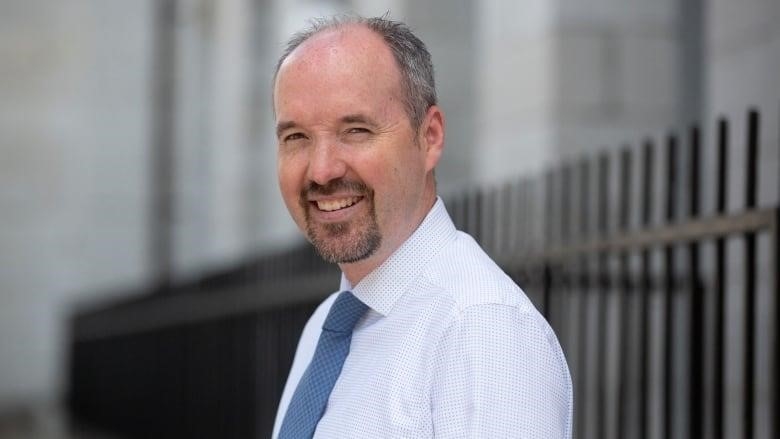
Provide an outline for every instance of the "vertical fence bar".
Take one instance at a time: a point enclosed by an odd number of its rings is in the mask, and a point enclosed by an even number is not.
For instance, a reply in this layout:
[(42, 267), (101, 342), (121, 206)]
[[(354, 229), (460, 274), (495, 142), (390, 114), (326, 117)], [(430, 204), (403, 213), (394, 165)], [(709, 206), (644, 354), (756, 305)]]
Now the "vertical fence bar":
[(571, 194), (572, 190), (572, 169), (571, 165), (567, 164), (562, 167), (561, 184), (560, 213), (562, 218), (561, 221), (560, 238), (563, 245), (571, 244), (571, 233), (572, 223), (571, 219), (572, 211), (571, 206), (572, 198)]
[(470, 194), (468, 191), (464, 191), (457, 196), (458, 204), (458, 213), (461, 230), (468, 231), (470, 226), (470, 211), (469, 207), (470, 199)]
[(474, 231), (474, 224), (476, 223), (473, 202), (475, 197), (474, 190), (465, 190), (461, 200), (461, 207), (463, 218), (464, 230), (471, 235), (477, 240), (476, 234), (472, 234)]
[[(545, 248), (552, 248), (555, 243), (555, 236), (556, 228), (554, 225), (554, 213), (555, 207), (554, 198), (554, 171), (551, 169), (546, 172), (545, 179), (544, 193), (545, 199), (544, 217), (545, 239)], [(543, 298), (542, 307), (544, 316), (550, 321), (550, 300), (552, 288), (552, 269), (550, 260), (544, 260), (543, 271), (542, 277), (543, 287)]]
[[(598, 407), (596, 437), (600, 438), (604, 437), (607, 406), (607, 352), (607, 312), (609, 283), (608, 278), (608, 252), (600, 251), (598, 256), (597, 281), (598, 289), (595, 293), (597, 296), (598, 334), (597, 338), (598, 346), (597, 363), (596, 368), (598, 372), (597, 385), (597, 393)], [(608, 232), (609, 156), (604, 152), (598, 159), (598, 206), (597, 219), (598, 235), (599, 239), (606, 239)]]
[(550, 248), (555, 244), (554, 239), (556, 230), (552, 223), (554, 214), (554, 174), (552, 170), (548, 170), (545, 175), (545, 201), (544, 216), (545, 238), (545, 246)]
[(452, 211), (453, 221), (455, 225), (458, 230), (465, 230), (462, 211), (462, 194), (457, 194), (452, 196), (449, 209)]
[(516, 247), (522, 249), (523, 254), (526, 255), (529, 253), (531, 244), (531, 224), (533, 224), (533, 215), (530, 197), (531, 184), (529, 179), (524, 179), (519, 183), (518, 198), (518, 209), (521, 214), (520, 228), (516, 236)]
[(470, 227), (471, 222), (470, 215), (471, 215), (470, 208), (470, 202), (471, 196), (470, 191), (466, 191), (464, 190), (458, 197), (459, 213), (462, 230), (468, 232)]
[[(773, 319), (775, 323), (775, 335), (773, 347), (773, 370), (777, 371), (780, 370), (780, 266), (780, 205), (775, 208), (775, 218), (772, 229), (772, 256), (773, 260), (770, 269), (773, 273), (772, 280), (772, 290), (774, 295), (775, 307)], [(776, 373), (774, 377), (773, 407), (774, 411), (773, 422), (774, 437), (780, 437), (780, 377)], [(778, 135), (778, 149), (780, 152), (780, 133)], [(778, 193), (779, 193), (777, 202), (780, 204), (780, 187)], [(778, 130), (780, 131), (780, 118), (778, 121)], [(780, 169), (778, 169), (778, 175), (780, 175)]]
[[(618, 437), (627, 437), (626, 430), (628, 392), (629, 374), (627, 357), (631, 346), (629, 342), (629, 334), (634, 333), (629, 329), (632, 319), (630, 318), (631, 289), (629, 259), (629, 251), (623, 251), (620, 255), (620, 272), (619, 277), (620, 287), (617, 291), (619, 303), (620, 320), (619, 327), (620, 346), (618, 372), (620, 374), (618, 386), (618, 424), (617, 431)], [(619, 208), (618, 229), (620, 233), (625, 233), (629, 230), (630, 216), (631, 170), (631, 151), (627, 146), (621, 153), (620, 157), (619, 200)]]
[(537, 242), (538, 234), (536, 225), (539, 219), (541, 212), (537, 196), (537, 181), (528, 178), (523, 181), (521, 196), (524, 214), (523, 229), (523, 233), (518, 237), (526, 253), (529, 254), (537, 250), (538, 243)]
[(473, 195), (471, 209), (473, 209), (474, 215), (474, 222), (472, 226), (473, 235), (479, 244), (484, 245), (483, 225), (485, 218), (484, 219), (483, 202), (483, 192), (482, 188), (476, 188), (472, 194)]
[(552, 278), (551, 267), (549, 262), (545, 262), (543, 266), (542, 278), (543, 288), (543, 295), (541, 309), (542, 307), (542, 312), (545, 317), (549, 323), (550, 317), (550, 300), (552, 285)]
[(513, 253), (516, 254), (526, 255), (528, 251), (527, 244), (530, 231), (529, 226), (531, 213), (526, 200), (526, 195), (529, 185), (526, 179), (518, 180), (515, 193), (516, 213), (515, 232), (512, 243)]
[[(520, 258), (526, 258), (531, 252), (533, 234), (532, 233), (532, 227), (536, 213), (534, 209), (531, 188), (532, 190), (532, 180), (527, 178), (520, 181), (517, 194), (518, 198), (517, 202), (521, 220), (518, 225), (518, 231), (516, 235), (516, 248), (520, 249)], [(517, 267), (514, 273), (522, 287), (526, 289), (530, 288), (531, 280), (528, 274), (528, 270), (529, 263), (525, 263)]]
[[(695, 438), (702, 437), (703, 408), (702, 410), (703, 397), (704, 361), (703, 311), (704, 307), (702, 286), (700, 281), (699, 242), (693, 241), (688, 244), (691, 297), (690, 323), (691, 356), (689, 366), (689, 404), (690, 416), (688, 437)], [(692, 127), (690, 132), (689, 181), (688, 185), (690, 190), (689, 205), (689, 215), (692, 220), (698, 218), (700, 213), (700, 137), (698, 127)]]
[(770, 267), (771, 276), (770, 283), (770, 291), (775, 302), (772, 318), (774, 321), (774, 337), (773, 342), (770, 342), (771, 350), (770, 356), (771, 366), (774, 372), (771, 377), (772, 381), (771, 385), (773, 390), (770, 397), (770, 411), (772, 418), (770, 421), (770, 437), (780, 437), (780, 377), (777, 373), (780, 368), (780, 322), (777, 321), (780, 316), (780, 206), (776, 206), (774, 210), (773, 220), (769, 231), (770, 235), (771, 256)]
[(490, 191), (490, 203), (491, 219), (489, 226), (492, 230), (490, 237), (491, 247), (491, 256), (495, 258), (499, 253), (500, 245), (499, 241), (503, 239), (504, 235), (502, 226), (503, 220), (500, 214), (503, 213), (500, 208), (501, 204), (502, 190), (502, 186), (493, 186)]
[[(560, 238), (562, 246), (568, 246), (571, 244), (572, 214), (571, 204), (572, 198), (572, 170), (570, 164), (564, 164), (561, 171), (560, 194), (560, 214), (561, 220)], [(566, 348), (571, 348), (571, 344), (568, 336), (570, 333), (570, 313), (566, 312), (571, 306), (571, 297), (573, 294), (572, 269), (571, 264), (572, 260), (568, 258), (564, 261), (562, 261), (560, 269), (560, 290), (559, 295), (561, 302), (561, 313), (560, 324), (562, 333), (566, 335)]]
[(465, 201), (467, 232), (479, 243), (481, 242), (481, 238), (479, 235), (479, 225), (480, 221), (479, 214), (479, 201), (478, 196), (479, 190), (476, 188), (469, 191)]
[(471, 218), (471, 200), (472, 196), (471, 194), (473, 191), (464, 190), (462, 194), (458, 197), (460, 206), (460, 215), (461, 221), (463, 225), (463, 231), (467, 233), (471, 231), (471, 226), (474, 222)]
[(489, 188), (485, 186), (486, 187), (480, 187), (477, 192), (476, 207), (478, 213), (478, 222), (479, 226), (476, 233), (480, 237), (479, 242), (481, 247), (490, 255), (490, 236), (486, 227), (490, 222), (490, 214), (488, 206), (489, 205), (490, 193)]
[(501, 236), (498, 248), (498, 252), (503, 255), (508, 254), (511, 249), (513, 227), (512, 226), (512, 221), (517, 215), (513, 201), (513, 190), (515, 186), (508, 182), (507, 182), (502, 186), (501, 195), (501, 200), (498, 204), (502, 207), (501, 214)]
[(464, 230), (478, 241), (478, 237), (474, 231), (476, 220), (476, 214), (474, 204), (475, 194), (475, 190), (469, 190), (464, 192), (462, 208), (464, 215)]
[[(754, 436), (755, 412), (755, 342), (756, 314), (755, 310), (756, 302), (756, 232), (746, 232), (744, 237), (745, 243), (745, 343), (744, 394), (743, 414), (744, 422), (744, 438), (750, 439)], [(755, 209), (758, 196), (757, 181), (758, 167), (759, 115), (757, 111), (752, 110), (748, 113), (747, 134), (747, 151), (745, 195), (746, 210)]]
[[(777, 320), (780, 319), (780, 207), (776, 207), (773, 224), (771, 229), (772, 249), (772, 262), (769, 269), (773, 271), (772, 280), (772, 289), (774, 296), (775, 303), (774, 318), (775, 330), (772, 358), (773, 370), (776, 371), (780, 370), (780, 322)], [(780, 378), (776, 373), (773, 378), (773, 383), (774, 389), (772, 401), (774, 413), (772, 429), (775, 433), (770, 437), (780, 437)]]
[(457, 204), (457, 213), (459, 225), (460, 229), (465, 231), (468, 230), (469, 224), (469, 193), (466, 191), (464, 191), (456, 196)]
[(472, 191), (467, 191), (465, 189), (459, 198), (460, 209), (462, 217), (462, 230), (467, 233), (471, 234), (473, 221), (472, 218), (472, 213), (473, 215), (471, 204), (472, 195)]
[[(587, 361), (589, 349), (587, 336), (589, 327), (588, 310), (588, 295), (590, 291), (589, 260), (588, 255), (581, 254), (578, 263), (578, 276), (581, 298), (580, 316), (579, 320), (580, 328), (578, 341), (579, 345), (579, 356), (577, 366), (576, 389), (583, 397), (588, 374)], [(578, 231), (580, 242), (584, 242), (589, 238), (590, 228), (589, 220), (590, 212), (590, 170), (588, 160), (584, 159), (579, 166), (579, 177), (580, 181), (579, 196), (580, 202), (578, 207), (579, 217)], [(576, 432), (578, 438), (585, 438), (587, 422), (586, 411), (583, 402), (584, 398), (574, 399), (580, 403), (576, 405), (575, 413), (577, 418)]]
[[(647, 439), (648, 421), (649, 367), (649, 334), (650, 330), (649, 309), (649, 301), (651, 290), (650, 255), (650, 249), (646, 247), (641, 250), (641, 277), (639, 294), (641, 298), (640, 349), (640, 370), (639, 427), (640, 432), (639, 439)], [(643, 147), (643, 159), (641, 191), (642, 202), (640, 226), (645, 229), (650, 226), (652, 215), (652, 198), (654, 163), (654, 149), (651, 141), (647, 140)]]
[(513, 221), (513, 225), (514, 233), (511, 246), (513, 255), (525, 255), (527, 251), (526, 244), (527, 235), (529, 232), (527, 226), (530, 212), (527, 206), (525, 194), (527, 189), (526, 181), (523, 179), (518, 181), (515, 186), (514, 197), (513, 197), (515, 205)]
[(522, 215), (519, 211), (517, 203), (518, 197), (517, 193), (519, 188), (518, 180), (506, 182), (503, 202), (505, 207), (504, 226), (505, 234), (502, 251), (505, 257), (503, 260), (509, 260), (510, 256), (514, 256), (518, 248), (515, 244), (515, 240), (519, 222), (521, 221)]
[(491, 256), (495, 256), (495, 243), (496, 229), (495, 225), (496, 213), (494, 200), (495, 188), (491, 186), (488, 186), (483, 189), (480, 210), (482, 213), (481, 235), (482, 233), (482, 245), (485, 251)]
[(486, 220), (483, 225), (486, 243), (486, 247), (492, 257), (496, 257), (497, 241), (499, 233), (498, 220), (498, 202), (497, 198), (498, 194), (498, 190), (494, 185), (486, 189), (483, 207), (486, 212), (485, 216)]
[[(715, 263), (714, 296), (715, 302), (714, 306), (716, 314), (715, 321), (714, 361), (713, 416), (713, 438), (718, 439), (724, 439), (724, 399), (725, 377), (725, 329), (726, 325), (725, 294), (725, 272), (726, 244), (724, 236), (719, 236), (715, 242)], [(728, 122), (725, 118), (721, 118), (718, 123), (717, 142), (717, 172), (716, 181), (717, 185), (715, 215), (722, 215), (726, 212), (727, 203), (728, 169), (727, 171), (729, 126)]]
[[(566, 166), (564, 162), (557, 167), (554, 175), (554, 216), (552, 222), (554, 228), (555, 238), (558, 246), (565, 248), (566, 243), (564, 240), (566, 219), (564, 215), (565, 208), (564, 201), (566, 197), (565, 188), (565, 170)], [(551, 312), (554, 319), (553, 327), (557, 330), (562, 331), (565, 324), (565, 320), (563, 312), (566, 278), (565, 261), (561, 259), (556, 259), (552, 264), (551, 269), (553, 294), (551, 298), (552, 302)]]
[[(673, 373), (674, 369), (674, 302), (675, 280), (675, 248), (673, 244), (665, 245), (664, 252), (665, 280), (664, 284), (665, 294), (665, 312), (664, 345), (665, 349), (664, 362), (664, 438), (671, 438), (674, 422), (674, 399), (673, 395), (674, 389)], [(677, 185), (677, 137), (671, 133), (667, 140), (667, 174), (665, 223), (670, 226), (674, 221), (677, 201), (676, 193)]]
[(462, 229), (460, 223), (459, 218), (458, 197), (454, 195), (450, 195), (444, 202), (447, 209), (452, 219), (453, 223), (458, 230)]

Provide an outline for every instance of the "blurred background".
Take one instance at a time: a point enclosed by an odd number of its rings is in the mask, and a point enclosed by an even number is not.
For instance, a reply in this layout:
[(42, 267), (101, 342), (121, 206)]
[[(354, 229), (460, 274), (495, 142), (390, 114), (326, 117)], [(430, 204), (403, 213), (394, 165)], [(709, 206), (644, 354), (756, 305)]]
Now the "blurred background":
[[(729, 136), (742, 143), (751, 108), (761, 114), (756, 208), (778, 206), (778, 123), (780, 112), (780, 2), (773, 0), (659, 0), (653, 1), (567, 0), (321, 0), (79, 0), (73, 1), (7, 0), (0, 3), (0, 437), (69, 437), (73, 410), (121, 436), (123, 421), (108, 413), (94, 415), (101, 388), (88, 377), (101, 370), (89, 355), (75, 348), (77, 340), (109, 340), (109, 336), (165, 326), (224, 321), (225, 316), (283, 307), (287, 302), (305, 304), (291, 320), (284, 352), (254, 352), (246, 375), (273, 363), (281, 377), (310, 304), (337, 287), (337, 274), (310, 261), (306, 247), (278, 195), (270, 88), (273, 69), (287, 37), (306, 25), (307, 18), (351, 11), (366, 15), (388, 14), (411, 25), (433, 54), (440, 100), (447, 117), (447, 149), (437, 173), (440, 193), (457, 201), (458, 194), (540, 176), (557, 165), (666, 136), (701, 121), (705, 153), (686, 160), (712, 167), (717, 158), (710, 146), (719, 116), (734, 121)], [(726, 391), (725, 437), (742, 437), (746, 425), (741, 394), (744, 361), (724, 372), (733, 392)], [(255, 286), (300, 269), (324, 277), (319, 290), (288, 299), (284, 292)], [(772, 242), (775, 233), (758, 243), (760, 307), (774, 309)], [(776, 312), (759, 318), (757, 349), (770, 352), (753, 366), (771, 376)], [(756, 394), (755, 437), (770, 437), (774, 391)], [(719, 174), (705, 170), (701, 177), (702, 212), (714, 212)], [(203, 437), (265, 437), (268, 426), (249, 410), (250, 426), (237, 433)], [(730, 181), (742, 181), (750, 171), (741, 152), (728, 161)], [(726, 210), (741, 211), (748, 196), (740, 185), (731, 188)], [(249, 347), (273, 324), (250, 321), (250, 336), (238, 329)], [(582, 426), (580, 437), (633, 437), (608, 428), (605, 433)], [(137, 437), (175, 437), (175, 426), (164, 436), (129, 429), (123, 433)], [(111, 308), (141, 310), (133, 317), (100, 314)], [(741, 352), (743, 332), (725, 335), (735, 352)], [(466, 223), (470, 205), (453, 201)], [(187, 298), (207, 290), (209, 299), (202, 303)], [(684, 420), (670, 428), (686, 438)], [(191, 346), (212, 336), (186, 336)], [(74, 316), (94, 317), (84, 325), (73, 323)], [(217, 346), (237, 338), (228, 336), (212, 340)], [(259, 401), (250, 398), (244, 407), (259, 409)], [(242, 290), (213, 299), (220, 290)], [(109, 376), (101, 391), (112, 394)], [(773, 388), (770, 378), (754, 387)], [(170, 346), (182, 346), (174, 334)]]

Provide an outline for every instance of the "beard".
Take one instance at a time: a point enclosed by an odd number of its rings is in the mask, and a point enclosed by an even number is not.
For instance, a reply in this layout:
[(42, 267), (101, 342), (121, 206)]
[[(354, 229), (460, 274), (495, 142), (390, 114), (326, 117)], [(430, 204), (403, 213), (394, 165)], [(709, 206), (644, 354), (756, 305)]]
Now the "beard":
[[(312, 182), (301, 191), (300, 202), (304, 212), (307, 238), (312, 244), (319, 255), (327, 262), (340, 264), (357, 262), (366, 259), (376, 252), (380, 246), (382, 239), (377, 220), (374, 199), (374, 191), (362, 183), (338, 179), (322, 185)], [(339, 190), (344, 190), (363, 196), (359, 202), (368, 204), (368, 211), (364, 216), (343, 222), (322, 224), (311, 220), (310, 209), (317, 208), (307, 201), (309, 194), (330, 195)]]

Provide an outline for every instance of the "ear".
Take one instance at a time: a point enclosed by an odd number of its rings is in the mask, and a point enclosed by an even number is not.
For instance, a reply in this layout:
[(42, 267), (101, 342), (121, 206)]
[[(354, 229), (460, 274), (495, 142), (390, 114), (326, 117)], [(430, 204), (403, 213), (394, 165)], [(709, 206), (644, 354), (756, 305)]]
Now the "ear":
[(420, 144), (425, 155), (425, 166), (426, 172), (432, 171), (436, 166), (443, 152), (445, 143), (445, 119), (443, 111), (438, 106), (434, 105), (429, 108), (423, 121), (420, 132)]

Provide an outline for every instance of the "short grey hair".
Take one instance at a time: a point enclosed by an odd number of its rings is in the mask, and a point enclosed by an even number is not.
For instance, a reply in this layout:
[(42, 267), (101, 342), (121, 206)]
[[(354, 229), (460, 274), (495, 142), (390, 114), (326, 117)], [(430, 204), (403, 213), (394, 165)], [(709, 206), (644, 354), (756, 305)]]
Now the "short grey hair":
[(287, 43), (286, 47), (277, 64), (274, 75), (274, 84), (282, 64), (296, 48), (313, 36), (323, 31), (340, 28), (349, 25), (362, 25), (381, 36), (392, 52), (401, 74), (402, 96), (411, 124), (415, 129), (419, 129), (429, 108), (437, 104), (437, 100), (434, 77), (434, 70), (430, 54), (425, 45), (410, 29), (407, 25), (401, 22), (388, 19), (387, 16), (368, 18), (356, 15), (338, 15), (331, 17), (312, 19), (309, 27), (293, 35)]

